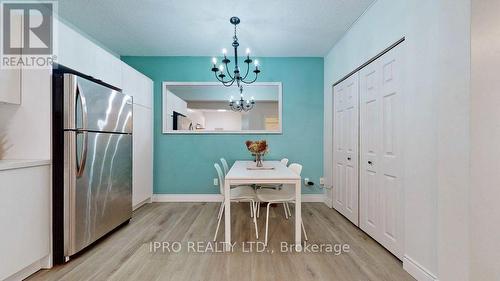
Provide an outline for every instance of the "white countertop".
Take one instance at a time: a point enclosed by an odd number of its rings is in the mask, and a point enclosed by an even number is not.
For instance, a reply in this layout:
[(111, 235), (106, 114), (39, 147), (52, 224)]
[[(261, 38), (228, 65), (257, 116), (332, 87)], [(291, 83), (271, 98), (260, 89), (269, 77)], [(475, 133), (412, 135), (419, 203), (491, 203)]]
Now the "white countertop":
[(38, 160), (34, 159), (32, 160), (0, 160), (0, 171), (5, 170), (15, 169), (32, 167), (37, 166), (50, 165), (51, 161), (49, 160)]

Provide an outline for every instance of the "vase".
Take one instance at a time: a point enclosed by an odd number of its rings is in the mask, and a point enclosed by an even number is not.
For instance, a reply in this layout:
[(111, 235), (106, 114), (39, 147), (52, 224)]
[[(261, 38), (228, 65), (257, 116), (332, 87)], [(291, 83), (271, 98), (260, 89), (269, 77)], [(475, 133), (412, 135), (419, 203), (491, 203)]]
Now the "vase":
[(259, 167), (263, 167), (262, 158), (263, 155), (261, 153), (257, 153), (255, 154), (255, 158), (256, 166)]

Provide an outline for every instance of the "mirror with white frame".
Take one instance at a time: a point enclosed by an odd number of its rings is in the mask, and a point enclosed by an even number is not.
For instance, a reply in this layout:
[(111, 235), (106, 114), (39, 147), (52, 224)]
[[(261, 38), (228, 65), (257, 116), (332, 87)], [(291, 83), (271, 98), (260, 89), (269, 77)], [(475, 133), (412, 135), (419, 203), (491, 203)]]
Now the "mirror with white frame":
[[(282, 86), (280, 82), (257, 82), (250, 85), (244, 85), (242, 95), (236, 86), (227, 87), (219, 83), (211, 82), (163, 82), (163, 88), (162, 117), (163, 133), (172, 134), (222, 133), (267, 134), (278, 134), (282, 132)], [(238, 108), (241, 98), (243, 106)]]

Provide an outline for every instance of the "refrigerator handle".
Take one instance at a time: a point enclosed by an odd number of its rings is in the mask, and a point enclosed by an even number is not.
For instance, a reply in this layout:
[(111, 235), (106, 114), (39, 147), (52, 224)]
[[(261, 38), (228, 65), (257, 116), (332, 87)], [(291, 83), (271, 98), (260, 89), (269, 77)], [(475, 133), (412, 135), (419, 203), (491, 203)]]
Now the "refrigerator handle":
[[(83, 95), (80, 93), (80, 89), (78, 83), (76, 86), (76, 97), (75, 101), (78, 102), (79, 99), (80, 101), (82, 112), (82, 128), (80, 128), (85, 130), (88, 129), (88, 115), (86, 99), (85, 95)], [(75, 107), (76, 109), (76, 104)]]
[[(83, 134), (83, 144), (82, 151), (79, 163), (78, 164), (78, 159), (76, 165), (77, 171), (76, 175), (78, 179), (82, 176), (85, 168), (87, 158), (88, 136), (88, 132), (86, 131), (77, 131), (77, 134)], [(87, 107), (86, 100), (85, 96), (81, 94), (79, 88), (78, 84), (77, 83), (76, 90), (76, 101), (80, 100), (82, 111), (82, 125), (83, 129), (87, 130), (87, 121), (88, 117), (87, 112)]]
[(76, 173), (76, 177), (79, 178), (82, 176), (85, 169), (85, 167), (87, 159), (88, 136), (88, 132), (86, 131), (82, 131), (84, 132), (76, 132), (77, 136), (79, 134), (83, 134), (83, 141), (82, 145), (83, 145), (81, 154), (79, 162), (77, 158), (76, 169), (77, 169)]

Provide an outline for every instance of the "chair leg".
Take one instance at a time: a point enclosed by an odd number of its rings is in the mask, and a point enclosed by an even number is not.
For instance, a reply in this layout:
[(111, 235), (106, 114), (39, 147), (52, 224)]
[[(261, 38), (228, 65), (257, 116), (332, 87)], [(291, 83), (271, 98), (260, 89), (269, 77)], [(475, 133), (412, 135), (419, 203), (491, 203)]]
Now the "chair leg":
[(259, 239), (258, 230), (256, 215), (255, 210), (256, 212), (256, 207), (254, 205), (254, 201), (252, 201), (251, 204), (253, 207), (252, 209), (254, 213), (253, 214), (253, 220), (255, 228), (256, 238), (257, 239)]
[(253, 209), (254, 205), (253, 201), (251, 202), (250, 203), (250, 217), (253, 218), (254, 214), (254, 210)]
[(222, 203), (219, 210), (218, 221), (217, 225), (216, 230), (213, 241), (216, 241), (217, 236), (220, 225), (221, 220), (224, 209), (224, 202), (222, 202)]
[(289, 216), (292, 217), (292, 212), (290, 210), (289, 203), (287, 202), (285, 202), (286, 207), (288, 211)]
[(224, 202), (222, 202), (219, 208), (218, 214), (217, 218), (219, 219), (220, 218), (222, 214), (222, 210), (224, 205)]
[(256, 202), (257, 206), (257, 218), (261, 217), (260, 216), (260, 202)]
[(268, 203), (267, 205), (266, 218), (266, 223), (265, 240), (265, 245), (267, 248), (268, 242), (268, 236), (269, 220), (269, 212), (270, 204), (272, 203)]
[(307, 233), (306, 233), (304, 225), (302, 221), (301, 220), (301, 224), (304, 235), (304, 239), (307, 241), (308, 240)]
[(286, 206), (286, 203), (283, 203), (283, 206), (286, 219), (288, 220), (289, 217)]

